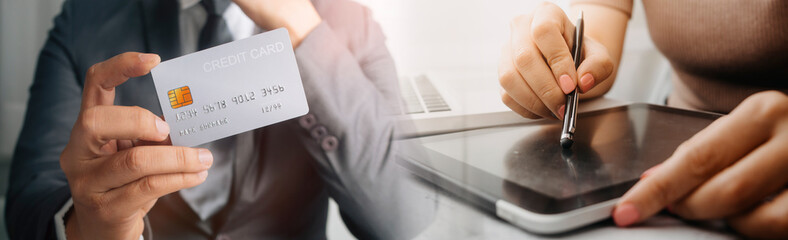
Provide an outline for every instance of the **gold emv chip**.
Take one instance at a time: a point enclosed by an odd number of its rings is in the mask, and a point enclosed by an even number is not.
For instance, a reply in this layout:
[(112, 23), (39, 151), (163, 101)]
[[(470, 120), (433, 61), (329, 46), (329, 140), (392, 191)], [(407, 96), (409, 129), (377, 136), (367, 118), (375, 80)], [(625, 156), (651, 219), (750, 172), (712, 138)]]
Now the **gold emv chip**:
[(171, 106), (174, 109), (189, 105), (193, 103), (192, 96), (190, 90), (188, 86), (178, 88), (168, 91), (168, 95)]

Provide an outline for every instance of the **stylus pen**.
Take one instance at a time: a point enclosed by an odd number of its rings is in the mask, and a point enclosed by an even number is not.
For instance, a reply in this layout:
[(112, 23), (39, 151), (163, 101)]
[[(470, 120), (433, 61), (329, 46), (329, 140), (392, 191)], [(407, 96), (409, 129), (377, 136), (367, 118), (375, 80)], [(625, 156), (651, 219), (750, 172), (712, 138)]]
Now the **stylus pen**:
[[(563, 148), (570, 148), (573, 144), (573, 140), (576, 127), (577, 110), (579, 95), (577, 88), (567, 95), (565, 108), (563, 125), (560, 143)], [(572, 56), (574, 60), (576, 70), (581, 62), (582, 44), (584, 29), (583, 12), (581, 11), (575, 25), (574, 42), (572, 49)]]

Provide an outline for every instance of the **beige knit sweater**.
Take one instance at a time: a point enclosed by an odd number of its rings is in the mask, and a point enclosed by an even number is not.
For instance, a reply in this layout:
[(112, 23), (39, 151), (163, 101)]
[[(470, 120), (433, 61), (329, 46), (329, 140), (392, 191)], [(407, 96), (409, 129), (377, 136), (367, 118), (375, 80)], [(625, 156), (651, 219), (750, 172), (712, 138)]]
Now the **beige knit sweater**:
[[(672, 106), (724, 113), (728, 113), (745, 98), (756, 92), (772, 89), (781, 91), (788, 94), (788, 0), (642, 0), (648, 23), (651, 36), (656, 46), (669, 60), (674, 70), (673, 91), (668, 99), (668, 104)], [(572, 0), (573, 4), (582, 3), (596, 4), (609, 6), (630, 15), (632, 10), (632, 0)]]

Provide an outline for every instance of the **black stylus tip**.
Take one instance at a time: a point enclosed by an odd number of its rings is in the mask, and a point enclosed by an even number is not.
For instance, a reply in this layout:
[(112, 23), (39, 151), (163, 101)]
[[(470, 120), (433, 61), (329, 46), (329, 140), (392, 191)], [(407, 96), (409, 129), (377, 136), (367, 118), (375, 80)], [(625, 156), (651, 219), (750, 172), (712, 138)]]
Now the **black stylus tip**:
[(573, 140), (566, 138), (564, 138), (560, 140), (560, 143), (563, 148), (568, 149), (573, 145)]

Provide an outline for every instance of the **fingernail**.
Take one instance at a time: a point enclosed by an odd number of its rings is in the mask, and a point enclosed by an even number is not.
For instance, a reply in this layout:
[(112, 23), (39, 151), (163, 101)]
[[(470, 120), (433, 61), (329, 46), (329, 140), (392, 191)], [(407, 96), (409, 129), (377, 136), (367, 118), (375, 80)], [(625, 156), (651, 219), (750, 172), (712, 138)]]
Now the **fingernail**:
[(210, 166), (213, 160), (213, 157), (210, 151), (206, 149), (200, 149), (199, 152), (199, 159), (200, 163), (206, 166)]
[(571, 92), (575, 89), (575, 84), (573, 80), (569, 76), (565, 74), (565, 75), (560, 76), (559, 80), (559, 84), (562, 90), (565, 94), (569, 94)]
[(139, 55), (139, 57), (141, 62), (147, 62), (152, 61), (157, 58), (158, 58), (158, 56), (157, 54), (153, 54), (143, 53)]
[(206, 169), (205, 171), (199, 172), (198, 175), (199, 178), (204, 180), (205, 179), (207, 178), (208, 172)]
[(595, 81), (593, 76), (589, 73), (586, 73), (580, 80), (581, 89), (583, 89), (583, 92), (587, 92), (588, 91), (593, 87)]
[(617, 226), (622, 227), (628, 226), (635, 223), (639, 220), (639, 214), (636, 208), (633, 204), (629, 203), (625, 203), (616, 207), (614, 211), (613, 216), (615, 222)]
[(160, 118), (156, 118), (156, 127), (158, 132), (166, 136), (168, 134), (169, 134), (170, 129), (167, 123), (161, 119)]
[(565, 106), (566, 105), (561, 105), (561, 106), (558, 111), (559, 119), (560, 120), (562, 120), (564, 118)]
[(642, 179), (647, 177), (654, 173), (656, 169), (658, 169), (661, 164), (658, 164), (648, 169), (642, 173), (640, 178)]

